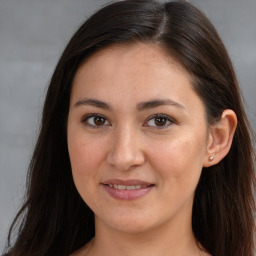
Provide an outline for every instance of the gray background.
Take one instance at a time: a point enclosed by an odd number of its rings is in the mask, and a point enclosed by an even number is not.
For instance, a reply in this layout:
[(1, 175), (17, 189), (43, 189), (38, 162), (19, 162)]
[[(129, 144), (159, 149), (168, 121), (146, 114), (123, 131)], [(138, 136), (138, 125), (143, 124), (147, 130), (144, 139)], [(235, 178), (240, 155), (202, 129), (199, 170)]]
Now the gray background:
[[(0, 254), (2, 250), (7, 234), (7, 230), (20, 205), (25, 187), (25, 176), (30, 157), (35, 143), (40, 121), (41, 110), (47, 85), (56, 63), (69, 38), (88, 15), (109, 1), (105, 0), (0, 0)], [(206, 13), (220, 33), (233, 61), (247, 105), (247, 110), (255, 131), (256, 125), (255, 116), (256, 108), (256, 0), (190, 0)]]

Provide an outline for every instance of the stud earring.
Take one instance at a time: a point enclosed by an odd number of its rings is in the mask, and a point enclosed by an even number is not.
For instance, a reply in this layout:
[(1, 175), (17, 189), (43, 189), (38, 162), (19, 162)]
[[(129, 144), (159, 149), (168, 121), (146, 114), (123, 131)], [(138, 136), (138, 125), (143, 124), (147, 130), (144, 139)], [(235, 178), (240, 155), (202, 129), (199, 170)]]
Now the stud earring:
[(209, 156), (209, 161), (213, 161), (214, 157), (215, 156)]

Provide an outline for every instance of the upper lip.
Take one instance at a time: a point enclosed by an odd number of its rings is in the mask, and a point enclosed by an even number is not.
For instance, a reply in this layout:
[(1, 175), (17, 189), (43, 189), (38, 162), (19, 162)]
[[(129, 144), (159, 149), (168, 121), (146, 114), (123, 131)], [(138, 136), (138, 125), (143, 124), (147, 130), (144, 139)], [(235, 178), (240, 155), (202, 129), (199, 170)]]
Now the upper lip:
[(107, 180), (103, 182), (102, 183), (102, 184), (109, 185), (109, 184), (112, 185), (117, 185), (132, 186), (136, 185), (149, 186), (154, 184), (148, 182), (134, 179), (127, 180), (115, 179), (109, 179), (111, 180)]

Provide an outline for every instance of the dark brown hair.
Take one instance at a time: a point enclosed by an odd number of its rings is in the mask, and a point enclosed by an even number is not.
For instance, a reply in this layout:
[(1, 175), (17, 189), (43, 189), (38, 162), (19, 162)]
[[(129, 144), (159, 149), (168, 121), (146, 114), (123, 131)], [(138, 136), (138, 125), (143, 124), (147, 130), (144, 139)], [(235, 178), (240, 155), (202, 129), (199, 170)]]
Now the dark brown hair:
[(192, 225), (194, 234), (199, 243), (213, 256), (252, 256), (254, 252), (254, 237), (255, 225), (253, 216), (255, 212), (255, 204), (253, 196), (255, 189), (254, 154), (252, 132), (242, 105), (238, 84), (229, 56), (222, 42), (215, 29), (204, 14), (190, 4), (183, 1), (177, 1), (162, 3), (151, 0), (127, 0), (117, 2), (104, 7), (87, 20), (78, 30), (69, 42), (58, 63), (50, 82), (43, 111), (41, 130), (29, 168), (27, 183), (27, 192), (25, 202), (15, 219), (10, 230), (7, 247), (8, 255), (60, 255), (64, 256), (73, 252), (89, 241), (94, 235), (94, 220), (93, 213), (80, 197), (74, 185), (72, 177), (66, 137), (66, 126), (72, 81), (81, 62), (89, 55), (112, 44), (130, 44), (138, 42), (157, 44), (185, 67), (193, 79), (193, 85), (195, 90), (204, 102), (209, 124), (215, 123), (225, 109), (232, 109), (237, 114), (238, 124), (230, 151), (226, 157), (218, 164), (203, 170), (195, 195), (193, 208)]

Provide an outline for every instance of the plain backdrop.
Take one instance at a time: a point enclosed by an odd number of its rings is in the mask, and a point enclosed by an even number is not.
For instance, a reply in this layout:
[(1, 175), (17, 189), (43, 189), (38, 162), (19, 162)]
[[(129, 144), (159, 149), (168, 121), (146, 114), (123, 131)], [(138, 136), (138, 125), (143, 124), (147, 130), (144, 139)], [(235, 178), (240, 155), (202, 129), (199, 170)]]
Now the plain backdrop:
[[(109, 2), (105, 0), (0, 0), (0, 254), (4, 247), (4, 243), (7, 236), (7, 231), (17, 211), (21, 204), (25, 185), (26, 172), (36, 139), (39, 127), (42, 107), (47, 86), (51, 75), (61, 53), (69, 39), (83, 21), (94, 11)], [(216, 27), (227, 47), (234, 64), (247, 106), (247, 110), (254, 129), (256, 128), (256, 26), (256, 0), (192, 0), (189, 1), (204, 11)]]

